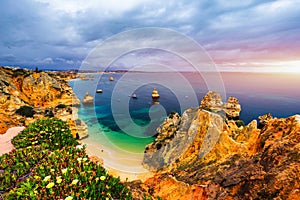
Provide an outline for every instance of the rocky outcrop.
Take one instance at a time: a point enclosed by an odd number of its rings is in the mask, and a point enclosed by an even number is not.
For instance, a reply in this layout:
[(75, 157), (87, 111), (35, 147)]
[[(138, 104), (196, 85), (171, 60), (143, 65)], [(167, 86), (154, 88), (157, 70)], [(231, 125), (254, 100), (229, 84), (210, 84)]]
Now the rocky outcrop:
[(271, 120), (273, 119), (273, 118), (272, 114), (268, 113), (267, 113), (263, 115), (258, 117), (259, 119), (259, 121), (260, 125), (264, 126), (265, 125)]
[[(137, 199), (145, 195), (152, 195), (154, 199), (158, 196), (164, 199), (276, 199), (300, 199), (300, 116), (296, 115), (285, 119), (268, 119), (262, 129), (258, 129), (255, 119), (246, 126), (240, 125), (239, 120), (224, 119), (223, 113), (216, 109), (219, 105), (220, 100), (212, 100), (211, 110), (194, 108), (186, 110), (181, 116), (175, 117), (180, 120), (174, 130), (169, 126), (173, 121), (168, 119), (158, 128), (158, 136), (154, 142), (146, 147), (144, 159), (144, 166), (156, 172), (155, 176), (142, 183), (134, 182), (128, 184)], [(158, 150), (157, 144), (162, 144)], [(220, 99), (218, 95), (214, 96)]]
[(82, 100), (82, 103), (85, 104), (93, 104), (93, 100), (94, 100), (93, 96), (92, 96), (88, 93), (86, 93), (86, 94)]
[(203, 109), (220, 114), (225, 113), (228, 118), (234, 119), (238, 119), (241, 110), (241, 106), (239, 103), (238, 99), (234, 97), (229, 97), (227, 101), (228, 102), (223, 103), (221, 95), (219, 93), (211, 91), (209, 91), (203, 98), (200, 105), (200, 108)]
[[(14, 68), (0, 67), (0, 118), (2, 122), (2, 126), (1, 132), (5, 133), (7, 129), (13, 126), (21, 126), (26, 125), (40, 118), (47, 117), (56, 117), (65, 121), (71, 125), (72, 132), (74, 136), (79, 135), (79, 138), (86, 137), (87, 133), (87, 129), (82, 122), (78, 127), (75, 121), (78, 120), (77, 111), (73, 106), (79, 106), (80, 102), (67, 82), (71, 78), (75, 78), (74, 74), (59, 72), (45, 72)], [(23, 106), (27, 106), (33, 109), (33, 116), (28, 116), (26, 117), (16, 113), (17, 110)]]

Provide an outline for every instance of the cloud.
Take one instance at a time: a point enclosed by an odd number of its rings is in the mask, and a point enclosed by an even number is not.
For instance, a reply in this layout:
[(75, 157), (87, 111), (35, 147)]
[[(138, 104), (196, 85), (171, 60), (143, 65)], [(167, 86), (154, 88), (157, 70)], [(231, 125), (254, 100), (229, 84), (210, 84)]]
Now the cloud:
[[(128, 0), (122, 3), (116, 0), (104, 1), (82, 1), (72, 0), (68, 1), (52, 0), (25, 0), (17, 3), (10, 1), (0, 1), (0, 8), (1, 16), (0, 21), (1, 26), (0, 39), (0, 65), (16, 65), (27, 66), (42, 65), (48, 68), (69, 67), (78, 67), (91, 50), (99, 44), (115, 34), (135, 28), (152, 27), (169, 28), (183, 33), (199, 42), (208, 52), (217, 63), (228, 62), (240, 62), (244, 61), (251, 62), (258, 60), (276, 60), (289, 59), (294, 60), (299, 57), (300, 49), (300, 15), (298, 11), (300, 0), (279, 0), (275, 1), (267, 0), (248, 0), (242, 1), (236, 0), (228, 1), (224, 0), (186, 1), (187, 2), (173, 0), (167, 1), (133, 0)], [(151, 59), (159, 59), (158, 54)], [(126, 45), (127, 40), (121, 44)]]

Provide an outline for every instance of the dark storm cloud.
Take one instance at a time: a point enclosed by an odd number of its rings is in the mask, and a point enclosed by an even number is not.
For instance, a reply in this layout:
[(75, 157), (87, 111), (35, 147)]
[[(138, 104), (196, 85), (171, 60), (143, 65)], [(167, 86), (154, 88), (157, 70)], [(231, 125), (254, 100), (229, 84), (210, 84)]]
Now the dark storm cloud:
[[(66, 67), (78, 67), (91, 50), (106, 39), (121, 32), (135, 28), (152, 27), (170, 28), (193, 38), (203, 45), (217, 62), (241, 60), (269, 59), (281, 55), (281, 58), (286, 57), (290, 59), (296, 59), (299, 51), (300, 14), (297, 9), (300, 5), (300, 0), (265, 1), (251, 0), (240, 1), (236, 0), (229, 1), (223, 0), (207, 1), (170, 1), (130, 0), (121, 2), (113, 0), (109, 1), (80, 1), (38, 0), (31, 1), (27, 0), (16, 3), (15, 1), (0, 1), (0, 10), (1, 14), (0, 23), (1, 27), (0, 38), (0, 64), (5, 65), (35, 66), (40, 65), (53, 68)], [(121, 43), (118, 45), (126, 45)]]

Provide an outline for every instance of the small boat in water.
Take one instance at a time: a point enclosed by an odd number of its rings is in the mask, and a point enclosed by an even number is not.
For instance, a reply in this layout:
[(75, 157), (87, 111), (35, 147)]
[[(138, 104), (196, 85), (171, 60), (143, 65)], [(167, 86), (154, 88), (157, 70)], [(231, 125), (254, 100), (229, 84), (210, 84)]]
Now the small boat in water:
[(96, 89), (96, 93), (103, 93), (103, 90), (102, 89), (98, 89), (97, 91)]
[(137, 99), (137, 96), (134, 92), (131, 96), (133, 99)]
[(114, 77), (113, 79), (112, 75), (109, 79), (110, 81), (114, 81)]
[(152, 92), (152, 98), (154, 99), (158, 99), (160, 96), (158, 93), (157, 89), (155, 87)]

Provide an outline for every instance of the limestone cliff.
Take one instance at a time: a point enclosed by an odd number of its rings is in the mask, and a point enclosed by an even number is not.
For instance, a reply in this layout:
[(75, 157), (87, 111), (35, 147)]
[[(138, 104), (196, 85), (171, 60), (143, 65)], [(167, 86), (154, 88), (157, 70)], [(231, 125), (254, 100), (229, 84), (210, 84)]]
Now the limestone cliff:
[[(44, 117), (56, 117), (68, 122), (71, 126), (72, 132), (74, 136), (78, 136), (81, 138), (87, 136), (87, 126), (82, 122), (78, 123), (77, 109), (72, 107), (80, 105), (80, 102), (68, 84), (67, 80), (74, 77), (74, 74), (69, 74), (61, 72), (45, 72), (14, 68), (0, 67), (0, 118), (2, 122), (0, 125), (1, 126), (0, 133), (5, 133), (8, 128), (17, 125), (25, 125), (32, 122), (37, 119)], [(28, 109), (32, 109), (31, 114), (25, 117), (17, 113), (18, 109), (26, 107), (27, 111), (23, 111), (28, 113)]]
[[(158, 135), (155, 141), (146, 147), (144, 158), (144, 166), (156, 172), (156, 175), (144, 182), (133, 182), (128, 184), (136, 198), (141, 198), (144, 194), (165, 199), (269, 199), (300, 199), (300, 116), (296, 115), (285, 119), (280, 119), (267, 117), (264, 121), (265, 125), (259, 130), (255, 119), (246, 126), (241, 125), (240, 120), (232, 120), (224, 116), (228, 107), (220, 102), (219, 95), (211, 92), (205, 99), (206, 104), (194, 109), (188, 109), (180, 117), (177, 113), (169, 116), (157, 130)], [(236, 104), (237, 100), (233, 98), (228, 102)]]

